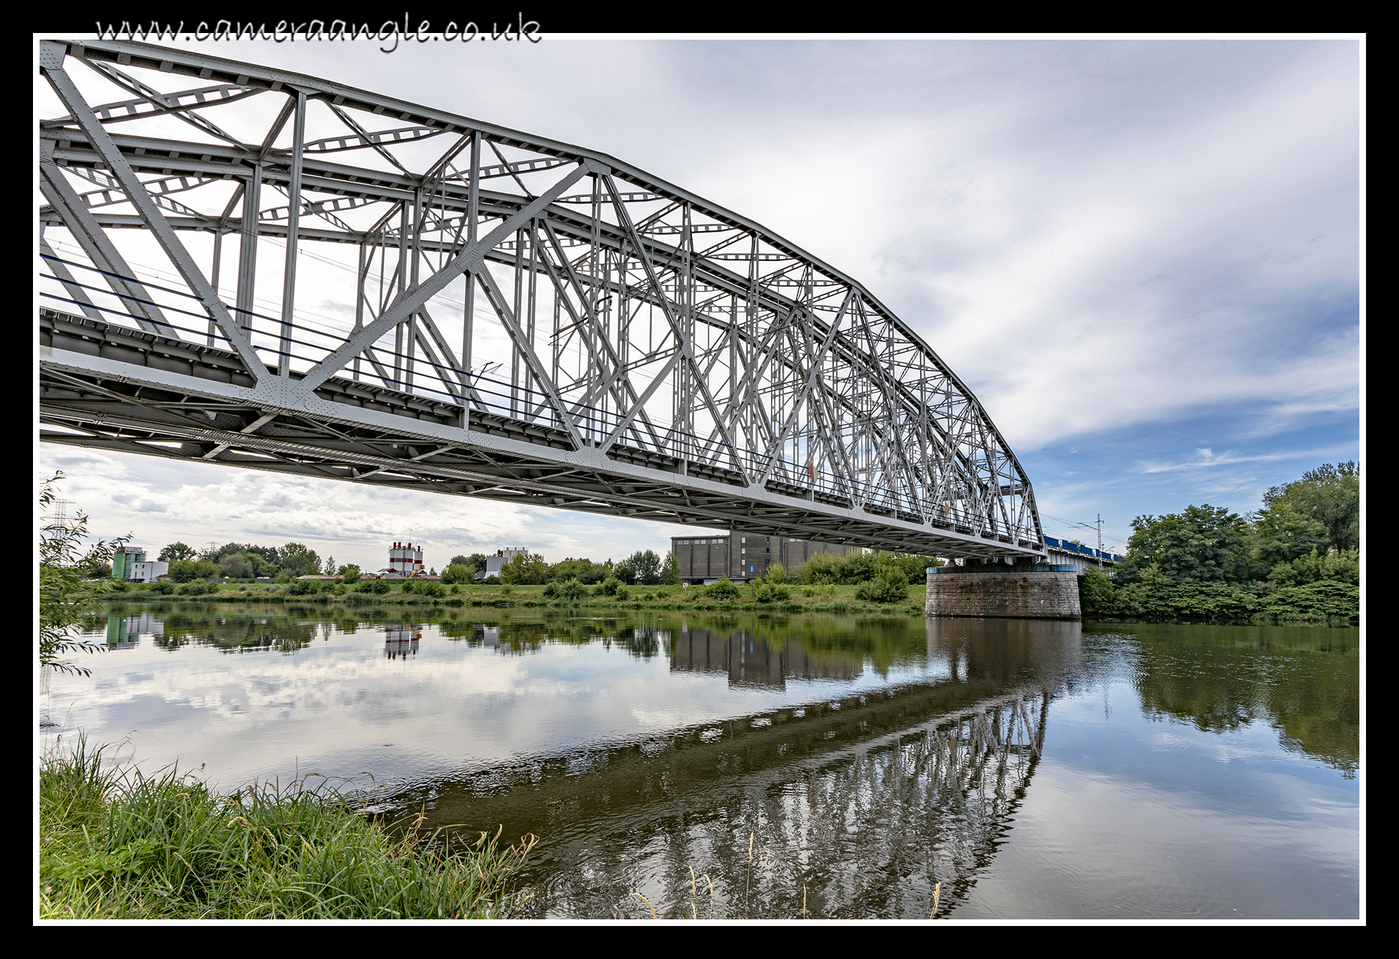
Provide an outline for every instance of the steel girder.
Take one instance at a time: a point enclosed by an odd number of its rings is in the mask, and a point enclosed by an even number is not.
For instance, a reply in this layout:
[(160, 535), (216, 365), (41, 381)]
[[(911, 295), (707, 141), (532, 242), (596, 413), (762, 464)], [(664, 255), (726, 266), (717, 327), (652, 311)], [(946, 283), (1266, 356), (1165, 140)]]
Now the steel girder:
[[(59, 114), (40, 123), (41, 422), (43, 440), (266, 469), (955, 557), (1043, 556), (1043, 536), (1029, 479), (976, 398), (926, 344), (857, 282), (755, 223), (606, 155), (310, 77), (136, 42), (42, 41), (39, 67)], [(331, 317), (299, 305), (311, 296), (334, 300)], [(93, 105), (99, 90), (117, 90), (118, 99)]]

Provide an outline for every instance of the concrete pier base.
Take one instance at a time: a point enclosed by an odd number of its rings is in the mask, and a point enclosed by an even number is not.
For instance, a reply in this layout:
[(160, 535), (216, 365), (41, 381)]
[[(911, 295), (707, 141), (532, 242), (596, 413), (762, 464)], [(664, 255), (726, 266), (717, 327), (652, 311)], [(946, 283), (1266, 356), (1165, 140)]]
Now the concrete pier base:
[(1071, 567), (1002, 567), (988, 566), (962, 567), (948, 566), (927, 569), (926, 615), (930, 617), (984, 617), (1062, 619), (1080, 619), (1081, 612), (1076, 571)]

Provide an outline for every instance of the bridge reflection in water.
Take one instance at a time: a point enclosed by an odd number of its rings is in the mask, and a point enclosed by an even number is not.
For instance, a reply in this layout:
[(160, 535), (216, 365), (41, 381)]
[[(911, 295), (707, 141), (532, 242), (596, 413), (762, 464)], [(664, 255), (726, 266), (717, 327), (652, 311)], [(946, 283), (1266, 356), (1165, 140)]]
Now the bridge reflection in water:
[(945, 675), (934, 681), (869, 688), (830, 699), (820, 697), (820, 679), (857, 677), (866, 666), (860, 652), (826, 648), (758, 626), (730, 631), (682, 628), (668, 637), (672, 671), (725, 672), (732, 684), (777, 686), (811, 680), (812, 703), (681, 729), (649, 739), (421, 784), (396, 798), (404, 807), (428, 808), (429, 823), (543, 837), (521, 880), (535, 888), (529, 914), (538, 917), (650, 916), (637, 891), (663, 916), (798, 917), (804, 914), (828, 918), (928, 918), (939, 883), (939, 913), (955, 910), (976, 878), (989, 867), (1034, 776), (1052, 698), (1077, 684), (1082, 667), (1079, 623), (1054, 621), (968, 620), (926, 622), (928, 660), (946, 664)]

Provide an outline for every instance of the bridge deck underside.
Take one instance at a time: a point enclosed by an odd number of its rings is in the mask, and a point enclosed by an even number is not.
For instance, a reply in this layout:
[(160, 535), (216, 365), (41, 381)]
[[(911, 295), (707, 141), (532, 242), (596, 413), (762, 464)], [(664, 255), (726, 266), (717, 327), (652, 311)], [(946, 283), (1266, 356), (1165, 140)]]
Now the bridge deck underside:
[(951, 557), (1029, 556), (1039, 553), (1038, 545), (875, 512), (861, 504), (770, 484), (748, 486), (720, 470), (616, 444), (604, 452), (573, 449), (565, 432), (472, 410), (467, 430), (460, 429), (463, 408), (336, 377), (316, 388), (317, 410), (273, 408), (254, 402), (251, 380), (231, 353), (46, 310), (41, 313), (40, 421), (42, 441), (337, 480), (715, 528), (740, 528), (763, 534)]

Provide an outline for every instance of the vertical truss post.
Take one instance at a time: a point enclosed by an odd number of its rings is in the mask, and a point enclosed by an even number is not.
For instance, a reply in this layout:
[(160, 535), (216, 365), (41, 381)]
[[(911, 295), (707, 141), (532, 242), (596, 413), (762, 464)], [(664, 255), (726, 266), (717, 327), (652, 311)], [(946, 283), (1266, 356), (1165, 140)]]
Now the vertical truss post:
[[(396, 295), (395, 300), (403, 295), (406, 289), (407, 278), (408, 234), (409, 213), (407, 201), (402, 201), (399, 208), (400, 218), (398, 247), (399, 251), (396, 273)], [(404, 362), (404, 326), (401, 322), (394, 325), (394, 359), (393, 368), (395, 389), (402, 389)]]
[[(591, 198), (591, 226), (588, 258), (589, 264), (587, 302), (584, 306), (585, 313), (593, 318), (595, 324), (602, 321), (600, 305), (599, 286), (599, 255), (601, 248), (601, 197), (602, 177), (593, 173), (590, 178), (592, 187)], [(593, 375), (590, 369), (589, 376)]]
[[(552, 299), (551, 360), (550, 372), (553, 382), (560, 383), (561, 358), (563, 354), (563, 344), (561, 334), (562, 310), (561, 299), (564, 293), (556, 285)], [(590, 444), (594, 442), (596, 425), (589, 419), (580, 433)], [(547, 251), (544, 257), (547, 263)]]
[[(211, 286), (216, 295), (221, 295), (219, 291), (222, 237), (223, 233), (222, 223), (214, 229), (213, 254), (211, 277)], [(211, 349), (215, 344), (216, 324), (211, 313), (208, 323), (207, 336), (207, 344)]]
[(305, 91), (297, 90), (295, 94), (295, 108), (289, 194), (290, 202), (286, 246), (278, 372), (284, 378), (289, 376), (294, 322), (294, 302), (299, 233), (299, 218), (301, 210), (301, 186), (304, 148), (306, 101)]
[[(467, 270), (464, 275), (465, 288), (463, 319), (463, 342), (461, 354), (461, 362), (467, 381), (463, 399), (461, 428), (465, 430), (469, 426), (470, 394), (475, 385), (472, 373), (472, 338), (474, 322), (474, 305), (476, 282), (473, 271)], [(472, 131), (468, 177), (468, 199), (466, 217), (466, 246), (473, 246), (477, 240), (479, 203), (480, 131)]]
[[(422, 190), (419, 186), (414, 192), (412, 216), (406, 221), (411, 224), (411, 235), (408, 239), (408, 248), (410, 259), (408, 283), (408, 289), (416, 290), (418, 286), (421, 251), (421, 236), (425, 215), (422, 203)], [(419, 311), (412, 311), (406, 320), (407, 330), (407, 354), (405, 358), (405, 389), (411, 392), (413, 387), (415, 349), (418, 333), (418, 321)]]
[(241, 223), (238, 273), (235, 310), (237, 324), (251, 335), (253, 316), (257, 247), (258, 243), (260, 191), (262, 176), (262, 163), (253, 163), (252, 174), (245, 185)]
[[(744, 434), (741, 422), (737, 422), (737, 413), (739, 409), (738, 347), (739, 335), (737, 293), (731, 293), (730, 298), (728, 337), (728, 391), (726, 416), (736, 427), (735, 434), (740, 437)], [(733, 469), (743, 472), (743, 465), (735, 460), (731, 465)]]
[[(513, 289), (512, 310), (518, 322), (522, 315), (523, 251), (525, 239), (523, 226), (515, 232), (515, 244), (513, 268)], [(510, 411), (512, 417), (519, 415), (521, 405), (520, 398), (520, 351), (512, 348), (511, 359)]]
[[(536, 328), (536, 302), (538, 270), (536, 260), (537, 218), (531, 218), (527, 233), (529, 244), (529, 259), (527, 271), (528, 287), (526, 297), (526, 315), (527, 319), (526, 336), (531, 348), (537, 353)], [(543, 402), (531, 405), (531, 415), (547, 407)]]
[[(615, 319), (617, 348), (613, 360), (613, 370), (616, 376), (622, 378), (622, 388), (616, 392), (615, 414), (618, 418), (625, 416), (627, 404), (624, 398), (627, 392), (624, 372), (630, 360), (630, 345), (633, 319), (631, 299), (629, 295), (630, 285), (627, 281), (630, 259), (624, 245), (618, 251), (618, 271), (621, 283)], [(603, 317), (601, 328), (597, 330), (592, 322), (585, 327), (591, 352), (595, 355), (601, 356), (606, 343), (610, 340), (608, 324), (612, 317)], [(611, 431), (607, 423), (599, 423), (598, 442), (603, 443)], [(601, 397), (604, 410), (611, 407), (610, 397), (614, 391), (609, 390)], [(599, 369), (598, 377), (606, 375)]]
[[(365, 289), (365, 283), (369, 265), (367, 261), (366, 240), (362, 240), (358, 245), (358, 263), (357, 272), (355, 323), (351, 334), (358, 332), (363, 326), (363, 313)], [(352, 364), (352, 379), (359, 383), (361, 358), (360, 354), (356, 354)]]
[(684, 355), (677, 369), (678, 396), (674, 419), (682, 425), (677, 452), (681, 460), (681, 471), (683, 476), (690, 460), (697, 458), (697, 452), (694, 448), (695, 437), (694, 406), (693, 400), (695, 367), (693, 361), (696, 353), (691, 254), (693, 241), (691, 205), (687, 202), (682, 208), (680, 243), (681, 266), (676, 279), (676, 298), (680, 310), (679, 323), (680, 341), (677, 345)]
[[(757, 366), (760, 361), (759, 346), (760, 303), (758, 293), (759, 237), (756, 232), (751, 234), (750, 253), (748, 264), (748, 286), (745, 301), (745, 324), (747, 361), (745, 365), (746, 392), (742, 399), (746, 437), (745, 447), (751, 452), (759, 449), (758, 404), (757, 395)], [(758, 471), (763, 468), (761, 463), (752, 463), (749, 467)]]

